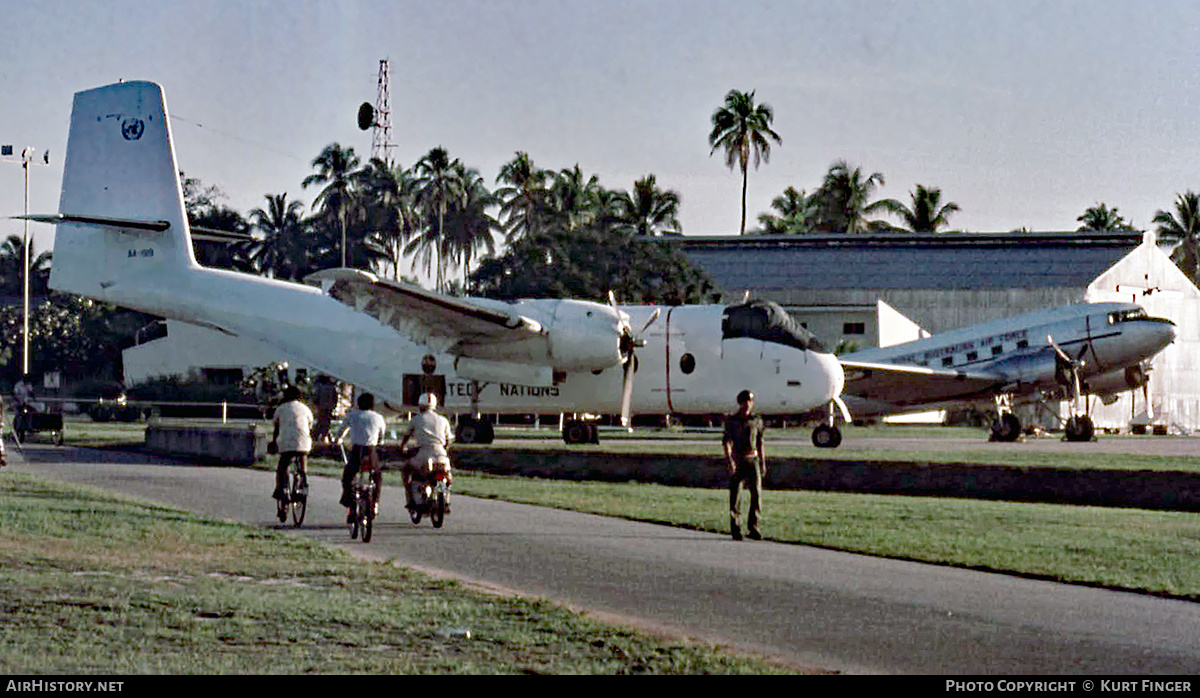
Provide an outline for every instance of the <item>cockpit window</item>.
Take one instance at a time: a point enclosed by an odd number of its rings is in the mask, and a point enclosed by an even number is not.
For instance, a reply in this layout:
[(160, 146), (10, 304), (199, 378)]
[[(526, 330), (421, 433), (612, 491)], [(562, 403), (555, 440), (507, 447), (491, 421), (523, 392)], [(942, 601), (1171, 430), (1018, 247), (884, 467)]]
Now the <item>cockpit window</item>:
[(1132, 309), (1114, 312), (1109, 314), (1109, 324), (1116, 324), (1124, 322), (1149, 319), (1145, 310), (1141, 308)]
[(725, 309), (722, 320), (722, 339), (747, 338), (776, 343), (796, 348), (822, 352), (826, 351), (820, 342), (813, 334), (803, 327), (780, 306), (773, 302), (755, 299), (743, 304), (729, 306)]

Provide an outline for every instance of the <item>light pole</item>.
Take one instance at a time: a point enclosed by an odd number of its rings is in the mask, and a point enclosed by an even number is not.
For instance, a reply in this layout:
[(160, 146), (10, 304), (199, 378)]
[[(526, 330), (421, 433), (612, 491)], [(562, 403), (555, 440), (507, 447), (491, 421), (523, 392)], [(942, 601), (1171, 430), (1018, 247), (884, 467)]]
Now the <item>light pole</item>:
[[(29, 226), (29, 164), (49, 164), (49, 150), (43, 154), (41, 163), (36, 163), (33, 158), (37, 150), (31, 146), (22, 150), (21, 161), (24, 172), (24, 207), (22, 264), (23, 262), (23, 297), (22, 324), (23, 328), (22, 351), (22, 377), (27, 379), (30, 371), (29, 342), (29, 298), (30, 290), (29, 267), (30, 263)], [(12, 155), (13, 147), (7, 146), (0, 146), (0, 155)]]

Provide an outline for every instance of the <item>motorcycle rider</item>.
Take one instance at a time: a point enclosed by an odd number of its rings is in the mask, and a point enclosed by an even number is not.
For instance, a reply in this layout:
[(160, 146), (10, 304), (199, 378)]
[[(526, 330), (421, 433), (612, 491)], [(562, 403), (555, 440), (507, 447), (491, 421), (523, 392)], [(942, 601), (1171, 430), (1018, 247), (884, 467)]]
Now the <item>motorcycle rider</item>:
[(450, 463), (448, 448), (454, 436), (448, 419), (437, 413), (438, 399), (436, 395), (431, 393), (423, 393), (418, 400), (420, 411), (410, 422), (400, 444), (402, 452), (410, 438), (414, 439), (418, 448), (416, 455), (405, 463), (402, 470), (402, 477), (407, 503), (407, 508), (411, 509), (413, 505), (410, 490), (410, 483), (418, 468), (432, 470), (429, 465), (438, 464), (444, 467), (447, 477), (447, 485), (450, 484)]

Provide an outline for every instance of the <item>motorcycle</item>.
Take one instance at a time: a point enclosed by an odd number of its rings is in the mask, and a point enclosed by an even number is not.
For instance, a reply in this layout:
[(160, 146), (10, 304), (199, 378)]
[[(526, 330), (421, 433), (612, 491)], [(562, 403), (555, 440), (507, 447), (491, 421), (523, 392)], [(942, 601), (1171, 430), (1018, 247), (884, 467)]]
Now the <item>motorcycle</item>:
[(413, 524), (419, 524), (423, 516), (428, 516), (434, 528), (441, 528), (450, 509), (451, 480), (450, 473), (451, 467), (449, 461), (435, 458), (429, 458), (421, 463), (410, 460), (406, 467), (409, 474), (408, 483), (408, 502), (407, 507)]

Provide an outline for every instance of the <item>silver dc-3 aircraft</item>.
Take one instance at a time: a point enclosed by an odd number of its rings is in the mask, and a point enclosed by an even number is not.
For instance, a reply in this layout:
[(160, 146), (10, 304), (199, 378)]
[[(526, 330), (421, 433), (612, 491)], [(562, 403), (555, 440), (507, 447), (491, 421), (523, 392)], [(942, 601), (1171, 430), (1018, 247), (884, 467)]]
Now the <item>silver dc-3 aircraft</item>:
[(967, 405), (996, 406), (998, 417), (992, 427), (992, 439), (1009, 442), (1019, 437), (1023, 426), (1010, 407), (1021, 402), (1064, 399), (1072, 400), (1071, 414), (1063, 428), (1069, 441), (1090, 441), (1095, 427), (1087, 411), (1087, 394), (1103, 397), (1146, 385), (1150, 359), (1175, 339), (1175, 325), (1168, 319), (1150, 317), (1139, 305), (1128, 303), (1077, 303), (951, 331), (891, 347), (867, 350), (841, 356), (846, 378), (843, 396), (855, 418), (896, 414)]
[[(567, 413), (620, 414), (626, 424), (632, 414), (716, 414), (731, 411), (734, 396), (745, 387), (755, 391), (757, 411), (766, 414), (798, 414), (827, 408), (833, 415), (844, 382), (841, 364), (776, 304), (753, 302), (726, 306), (628, 307), (579, 300), (542, 299), (508, 302), (443, 295), (353, 269), (325, 269), (301, 284), (199, 266), (194, 257), (166, 106), (161, 87), (149, 82), (123, 82), (75, 94), (58, 214), (29, 217), (57, 225), (50, 287), (264, 343), (286, 359), (304, 364), (380, 396), (394, 410), (412, 409), (422, 391), (439, 393), (448, 412), (471, 413), (459, 422), (461, 440), (489, 443), (493, 431), (479, 413)], [(567, 442), (596, 441), (596, 427), (578, 418), (564, 423), (563, 436)]]

